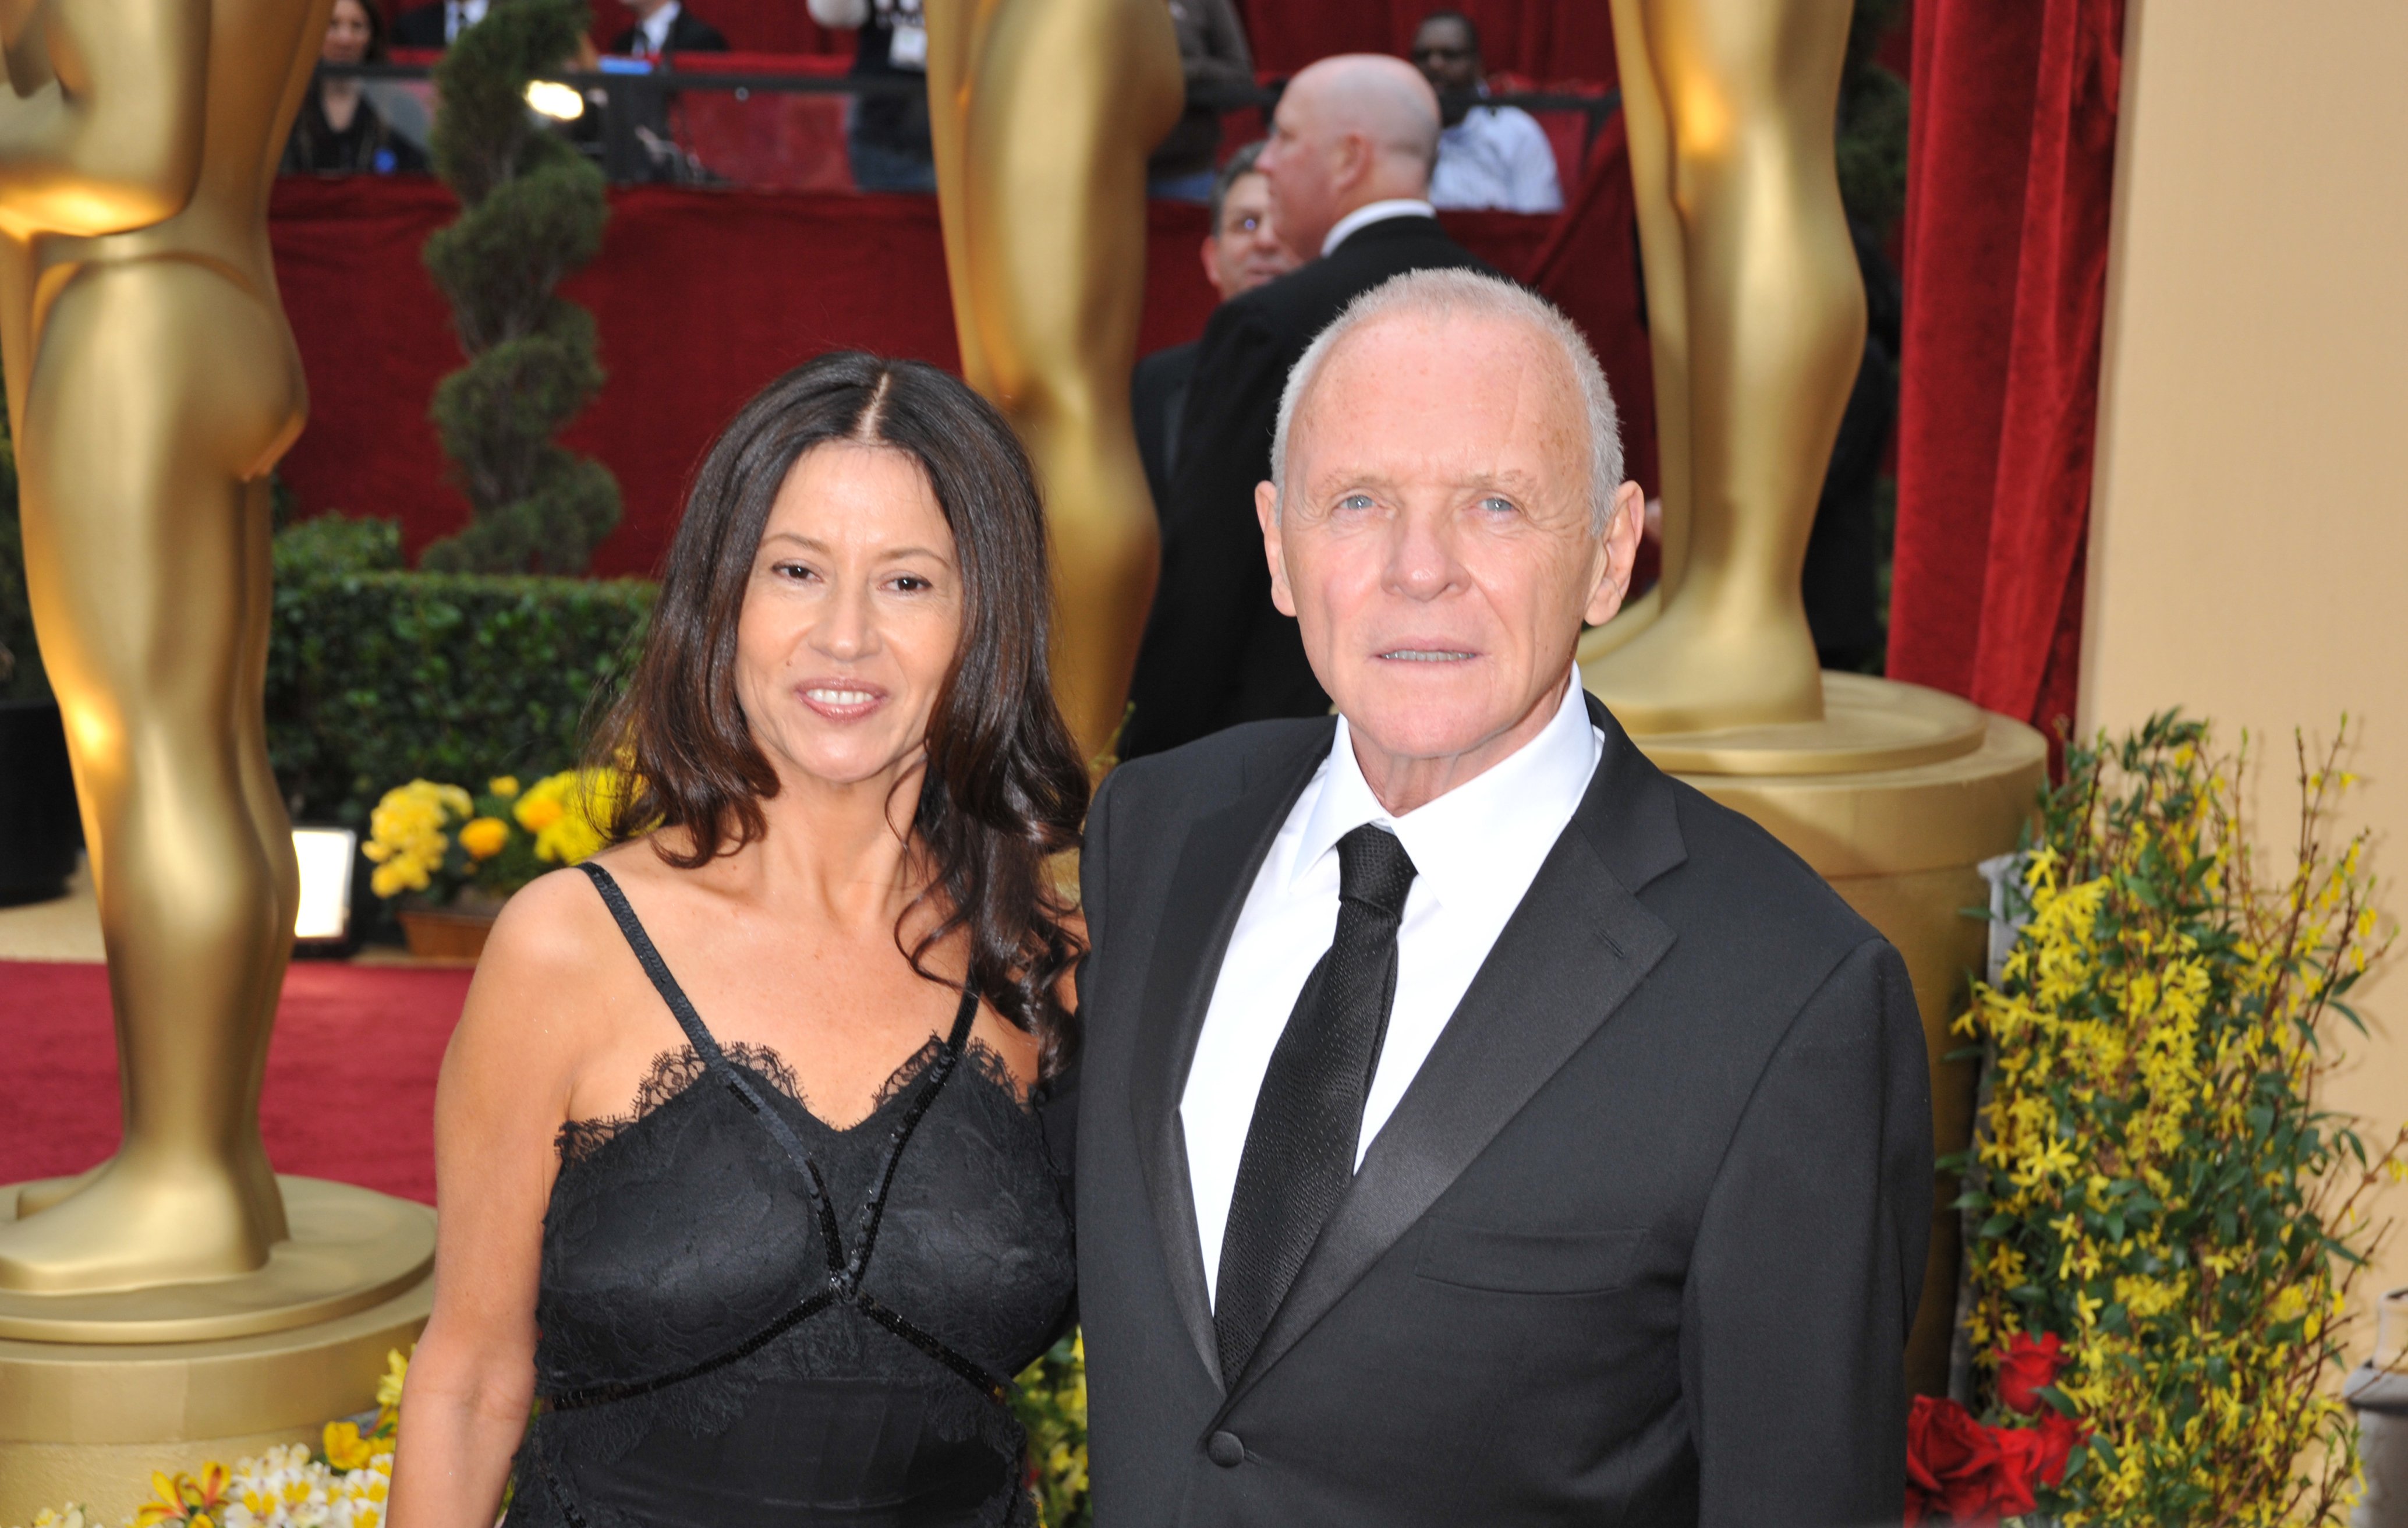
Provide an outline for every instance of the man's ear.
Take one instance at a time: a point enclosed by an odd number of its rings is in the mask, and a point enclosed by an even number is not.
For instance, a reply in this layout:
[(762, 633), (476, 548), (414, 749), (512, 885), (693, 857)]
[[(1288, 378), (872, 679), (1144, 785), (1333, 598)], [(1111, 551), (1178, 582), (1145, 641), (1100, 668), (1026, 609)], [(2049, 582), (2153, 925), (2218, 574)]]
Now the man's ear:
[(1370, 179), (1378, 150), (1367, 136), (1361, 133), (1348, 133), (1335, 137), (1331, 141), (1334, 162), (1330, 166), (1330, 188), (1341, 197)]
[(1222, 286), (1217, 262), (1217, 235), (1208, 233), (1199, 243), (1199, 256), (1204, 274), (1208, 282), (1214, 290), (1220, 300), (1226, 301), (1229, 295)]
[(1636, 482), (1625, 481), (1615, 494), (1602, 543), (1603, 566), (1583, 617), (1589, 626), (1602, 626), (1617, 613), (1627, 597), (1644, 525), (1645, 511), (1643, 491)]
[(1267, 481), (1258, 483), (1254, 494), (1258, 522), (1262, 530), (1274, 605), (1281, 613), (1293, 617), (1297, 611), (1284, 563), (1283, 537), (1279, 515), (1278, 493), (1273, 484)]

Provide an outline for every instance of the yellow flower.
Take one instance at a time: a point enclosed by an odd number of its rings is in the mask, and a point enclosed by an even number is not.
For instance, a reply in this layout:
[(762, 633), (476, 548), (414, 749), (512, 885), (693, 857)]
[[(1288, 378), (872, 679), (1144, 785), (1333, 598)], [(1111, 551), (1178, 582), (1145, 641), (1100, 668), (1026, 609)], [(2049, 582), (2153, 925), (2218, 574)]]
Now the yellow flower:
[(348, 1421), (327, 1423), (323, 1430), (323, 1449), (329, 1463), (339, 1471), (365, 1468), (375, 1452), (370, 1443), (363, 1437), (356, 1423)]
[[(531, 831), (539, 833), (558, 821), (566, 812), (556, 793), (540, 795), (531, 792), (514, 805), (513, 814), (523, 828)], [(544, 786), (538, 785), (536, 791), (541, 791)]]
[(535, 834), (538, 857), (551, 862), (573, 865), (590, 857), (609, 843), (605, 826), (630, 787), (630, 777), (617, 770), (561, 771), (528, 787), (514, 804), (513, 813), (521, 825)]
[(488, 793), (506, 801), (518, 796), (521, 788), (518, 779), (511, 774), (491, 778), (488, 783)]
[(389, 1350), (387, 1371), (379, 1380), (375, 1398), (380, 1408), (396, 1408), (400, 1402), (410, 1358), (397, 1349)]
[(462, 847), (474, 858), (480, 860), (490, 858), (498, 854), (507, 846), (509, 835), (509, 826), (500, 818), (486, 816), (473, 819), (459, 830), (458, 838)]

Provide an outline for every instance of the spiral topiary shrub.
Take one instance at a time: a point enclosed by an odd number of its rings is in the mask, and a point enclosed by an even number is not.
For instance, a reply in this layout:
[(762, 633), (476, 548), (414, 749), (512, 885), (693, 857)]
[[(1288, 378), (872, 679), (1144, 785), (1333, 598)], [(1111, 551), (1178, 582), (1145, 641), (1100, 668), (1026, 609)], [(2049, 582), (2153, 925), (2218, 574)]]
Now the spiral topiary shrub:
[(580, 0), (497, 0), (484, 20), (460, 34), (436, 72), (442, 103), (432, 138), (434, 167), (464, 205), (461, 219), (429, 238), (423, 258), (451, 304), (468, 365), (438, 384), (430, 411), (474, 516), (466, 529), (426, 549), (423, 565), (443, 571), (580, 572), (620, 516), (619, 487), (605, 466), (558, 446), (552, 437), (592, 399), (603, 382), (592, 314), (554, 295), (559, 281), (596, 254), (607, 212), (604, 178), (567, 140), (533, 120), (524, 97), (530, 79), (572, 57), (587, 24)]

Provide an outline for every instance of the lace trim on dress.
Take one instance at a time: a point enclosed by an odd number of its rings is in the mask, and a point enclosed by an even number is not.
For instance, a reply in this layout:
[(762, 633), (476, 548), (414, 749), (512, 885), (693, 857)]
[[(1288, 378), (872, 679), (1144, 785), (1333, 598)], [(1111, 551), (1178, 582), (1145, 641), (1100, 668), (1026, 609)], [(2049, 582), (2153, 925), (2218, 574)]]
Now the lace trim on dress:
[[(613, 1139), (690, 1089), (707, 1075), (708, 1064), (690, 1044), (660, 1052), (638, 1087), (631, 1108), (621, 1114), (564, 1121), (556, 1133), (555, 1146), (562, 1166), (584, 1160)], [(770, 1046), (739, 1041), (722, 1046), (729, 1060), (753, 1074), (818, 1118), (790, 1065)], [(962, 1060), (968, 1069), (1025, 1111), (1029, 1107), (1027, 1093), (998, 1051), (975, 1036), (966, 1043)], [(875, 1092), (866, 1119), (882, 1110), (923, 1076), (946, 1053), (945, 1040), (935, 1035), (905, 1060)]]

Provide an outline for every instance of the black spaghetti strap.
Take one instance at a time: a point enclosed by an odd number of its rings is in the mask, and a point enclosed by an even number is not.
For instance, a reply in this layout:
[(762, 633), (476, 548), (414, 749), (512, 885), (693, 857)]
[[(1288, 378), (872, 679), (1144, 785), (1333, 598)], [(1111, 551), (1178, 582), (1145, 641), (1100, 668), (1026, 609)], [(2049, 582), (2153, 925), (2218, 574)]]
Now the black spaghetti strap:
[(953, 1029), (946, 1047), (957, 1057), (965, 1051), (973, 1023), (980, 1006), (980, 995), (969, 978), (966, 977), (963, 991)]
[[(577, 867), (587, 874), (620, 928), (647, 975), (703, 1061), (762, 1123), (783, 1151), (803, 1170), (810, 1183), (824, 1224), (833, 1227), (834, 1220), (819, 1189), (820, 1175), (804, 1146), (782, 1117), (771, 1108), (739, 1070), (731, 1063), (667, 968), (614, 877), (601, 866), (589, 859)], [(831, 1248), (831, 1264), (838, 1267), (840, 1254)]]

